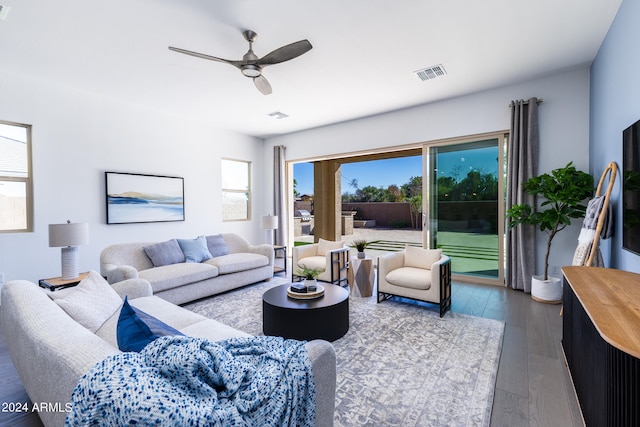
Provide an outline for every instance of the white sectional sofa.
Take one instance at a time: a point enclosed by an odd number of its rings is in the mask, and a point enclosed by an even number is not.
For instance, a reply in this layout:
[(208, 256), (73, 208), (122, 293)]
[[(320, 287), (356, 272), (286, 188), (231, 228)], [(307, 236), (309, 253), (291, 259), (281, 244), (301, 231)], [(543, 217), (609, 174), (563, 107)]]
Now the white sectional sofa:
[(134, 278), (142, 278), (150, 283), (154, 294), (174, 304), (182, 304), (271, 278), (274, 272), (274, 251), (272, 246), (267, 244), (253, 245), (240, 236), (232, 233), (224, 233), (219, 235), (205, 236), (211, 258), (200, 262), (185, 262), (185, 258), (176, 239), (162, 242), (139, 242), (115, 244), (103, 249), (100, 258), (100, 273), (111, 283)]
[[(51, 293), (26, 280), (17, 280), (6, 283), (1, 294), (0, 316), (10, 355), (29, 397), (34, 404), (45, 404), (46, 410), (37, 413), (46, 427), (63, 427), (73, 391), (81, 377), (97, 363), (108, 357), (119, 353), (116, 334), (119, 309), (112, 315), (94, 332), (79, 323), (49, 297)], [(121, 299), (128, 295), (129, 304), (142, 310), (186, 335), (217, 341), (234, 337), (248, 336), (247, 334), (214, 320), (206, 318), (152, 295), (151, 287), (145, 279), (131, 279), (111, 285)], [(310, 357), (316, 392), (316, 426), (332, 426), (334, 417), (336, 376), (336, 355), (333, 346), (326, 341), (314, 340), (304, 344)], [(73, 291), (74, 287), (54, 292), (58, 294)]]

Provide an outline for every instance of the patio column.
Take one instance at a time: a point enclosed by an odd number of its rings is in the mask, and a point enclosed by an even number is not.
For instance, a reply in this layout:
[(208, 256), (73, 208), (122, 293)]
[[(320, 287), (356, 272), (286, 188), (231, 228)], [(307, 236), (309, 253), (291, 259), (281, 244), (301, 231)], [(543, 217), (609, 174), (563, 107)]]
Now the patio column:
[(336, 241), (341, 239), (341, 176), (340, 163), (332, 160), (318, 161), (314, 163), (314, 241), (317, 242), (319, 238)]

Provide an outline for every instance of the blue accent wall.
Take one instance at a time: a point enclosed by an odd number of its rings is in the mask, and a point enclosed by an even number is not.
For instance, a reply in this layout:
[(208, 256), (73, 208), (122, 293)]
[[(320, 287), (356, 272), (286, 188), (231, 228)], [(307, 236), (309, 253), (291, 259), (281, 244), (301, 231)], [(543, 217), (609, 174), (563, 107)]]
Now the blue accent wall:
[[(591, 67), (590, 104), (590, 171), (597, 181), (608, 164), (613, 161), (620, 167), (622, 163), (622, 131), (640, 118), (640, 0), (623, 0), (617, 14), (599, 51)], [(612, 197), (615, 221), (615, 233), (612, 239), (601, 242), (601, 248), (605, 257), (605, 264), (609, 267), (640, 273), (640, 257), (622, 248), (622, 207), (621, 192), (622, 184), (621, 173), (618, 173)]]

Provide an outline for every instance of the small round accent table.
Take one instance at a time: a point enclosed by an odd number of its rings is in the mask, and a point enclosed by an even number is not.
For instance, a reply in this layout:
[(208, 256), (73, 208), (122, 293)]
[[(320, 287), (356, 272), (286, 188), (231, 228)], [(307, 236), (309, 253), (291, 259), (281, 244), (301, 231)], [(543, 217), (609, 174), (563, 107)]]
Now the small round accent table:
[(314, 299), (295, 299), (288, 296), (286, 291), (291, 284), (287, 284), (271, 288), (263, 294), (263, 331), (265, 335), (276, 336), (292, 339), (304, 340), (323, 339), (329, 341), (334, 341), (345, 335), (349, 328), (349, 291), (341, 286), (329, 284), (324, 285), (325, 291), (324, 296)]

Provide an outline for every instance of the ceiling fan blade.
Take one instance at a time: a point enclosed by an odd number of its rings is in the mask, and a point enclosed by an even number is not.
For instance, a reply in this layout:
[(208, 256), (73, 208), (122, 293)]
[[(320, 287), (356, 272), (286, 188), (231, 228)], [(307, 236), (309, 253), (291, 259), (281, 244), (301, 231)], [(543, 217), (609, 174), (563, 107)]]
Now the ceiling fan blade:
[(270, 84), (266, 78), (264, 76), (260, 75), (260, 76), (253, 78), (254, 83), (257, 89), (264, 95), (268, 95), (272, 93), (272, 89)]
[(269, 53), (262, 58), (257, 60), (256, 64), (262, 66), (276, 64), (293, 59), (309, 51), (313, 47), (307, 39), (295, 42), (277, 49)]
[(220, 62), (227, 63), (234, 66), (239, 68), (242, 63), (242, 61), (229, 60), (208, 55), (183, 49), (170, 46), (169, 47), (170, 50), (188, 55), (204, 59)]

